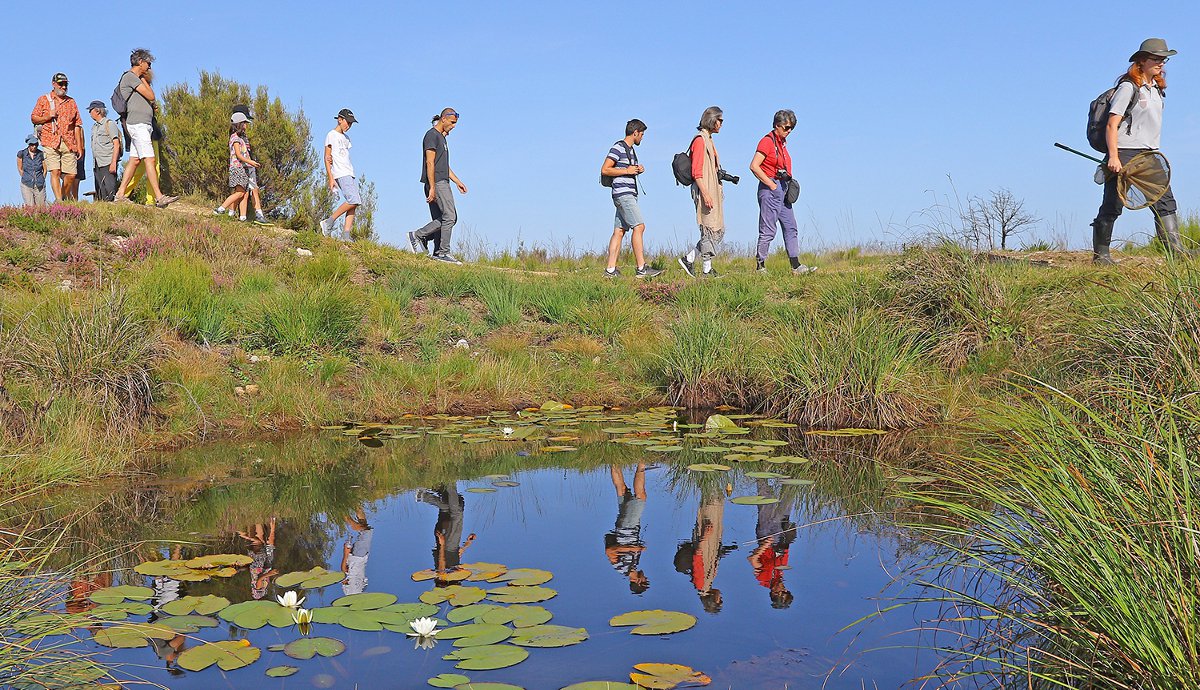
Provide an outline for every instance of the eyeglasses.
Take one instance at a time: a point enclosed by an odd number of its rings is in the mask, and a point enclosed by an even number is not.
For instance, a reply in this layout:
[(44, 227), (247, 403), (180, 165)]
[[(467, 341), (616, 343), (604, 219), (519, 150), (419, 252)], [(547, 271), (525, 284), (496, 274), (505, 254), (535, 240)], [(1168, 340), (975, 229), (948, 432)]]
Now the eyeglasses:
[(1164, 64), (1169, 61), (1169, 57), (1148, 56), (1148, 59), (1153, 62), (1160, 64)]
[(789, 132), (793, 130), (795, 126), (796, 125), (785, 125), (787, 126), (783, 126), (783, 130)]

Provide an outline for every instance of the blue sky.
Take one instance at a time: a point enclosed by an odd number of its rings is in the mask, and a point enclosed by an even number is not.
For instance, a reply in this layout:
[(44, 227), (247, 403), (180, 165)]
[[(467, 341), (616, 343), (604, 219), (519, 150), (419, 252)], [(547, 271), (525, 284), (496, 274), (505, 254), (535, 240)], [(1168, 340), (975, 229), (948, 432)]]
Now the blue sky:
[[(1092, 165), (1051, 147), (1055, 140), (1086, 149), (1083, 133), (1087, 104), (1121, 72), (1143, 37), (1162, 36), (1180, 53), (1168, 66), (1169, 87), (1162, 148), (1174, 165), (1174, 187), (1182, 211), (1200, 209), (1200, 44), (1194, 39), (1200, 3), (1164, 0), (1137, 12), (1127, 5), (1078, 1), (761, 3), (703, 2), (612, 3), (602, 2), (453, 3), (305, 2), (244, 2), (236, 15), (230, 3), (166, 2), (146, 5), (141, 17), (110, 4), (65, 2), (51, 42), (41, 21), (19, 30), (34, 6), (9, 3), (0, 12), (8, 27), (6, 93), (0, 108), (0, 128), (15, 153), (30, 128), (28, 113), (56, 70), (68, 72), (76, 100), (107, 99), (134, 46), (153, 50), (159, 83), (195, 82), (201, 68), (268, 89), (312, 118), (317, 145), (339, 107), (352, 107), (362, 122), (352, 130), (354, 164), (378, 185), (381, 238), (394, 243), (429, 219), (418, 181), (421, 139), (432, 115), (446, 105), (463, 113), (450, 141), (452, 166), (471, 190), (458, 200), (460, 230), (495, 248), (525, 243), (600, 250), (611, 232), (613, 210), (607, 190), (596, 183), (601, 158), (632, 116), (650, 125), (639, 156), (646, 169), (643, 204), (650, 252), (681, 246), (695, 235), (694, 211), (686, 191), (675, 186), (668, 167), (671, 155), (685, 146), (704, 107), (715, 104), (725, 110), (725, 128), (716, 139), (725, 167), (745, 179), (726, 190), (727, 241), (747, 244), (756, 234), (757, 207), (747, 163), (777, 108), (792, 108), (800, 120), (790, 142), (804, 193), (797, 205), (802, 244), (811, 249), (900, 240), (919, 229), (931, 205), (1007, 186), (1045, 221), (1032, 234), (1085, 246), (1101, 191), (1091, 181)], [(1153, 231), (1149, 213), (1123, 215), (1115, 235), (1123, 238)], [(0, 182), (0, 203), (19, 201), (18, 178), (13, 168)]]

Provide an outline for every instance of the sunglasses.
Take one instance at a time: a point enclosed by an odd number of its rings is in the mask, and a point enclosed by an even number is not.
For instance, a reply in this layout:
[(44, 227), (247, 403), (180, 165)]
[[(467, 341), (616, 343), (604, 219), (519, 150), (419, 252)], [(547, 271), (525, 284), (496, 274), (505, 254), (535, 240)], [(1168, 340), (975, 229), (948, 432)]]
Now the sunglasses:
[(1153, 62), (1160, 64), (1164, 64), (1168, 62), (1170, 58), (1166, 57), (1150, 56), (1148, 59)]
[(55, 83), (60, 86), (67, 87), (70, 83), (66, 81), (60, 81)]
[(789, 132), (793, 130), (795, 126), (796, 125), (785, 125), (787, 126), (783, 126), (783, 130)]

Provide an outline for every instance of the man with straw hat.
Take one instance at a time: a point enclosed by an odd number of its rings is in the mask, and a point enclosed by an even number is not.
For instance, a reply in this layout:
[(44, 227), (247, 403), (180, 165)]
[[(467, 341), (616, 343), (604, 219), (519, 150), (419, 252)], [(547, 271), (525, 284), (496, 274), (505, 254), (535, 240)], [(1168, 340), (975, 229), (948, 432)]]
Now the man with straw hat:
[[(1093, 262), (1097, 264), (1113, 264), (1110, 249), (1113, 227), (1123, 208), (1118, 189), (1117, 175), (1134, 156), (1159, 149), (1166, 84), (1165, 63), (1178, 52), (1169, 49), (1165, 40), (1160, 38), (1149, 38), (1142, 42), (1138, 50), (1129, 58), (1130, 68), (1117, 79), (1117, 88), (1110, 103), (1105, 137), (1108, 151), (1106, 166), (1110, 174), (1104, 186), (1103, 201), (1093, 222)], [(1184, 249), (1179, 233), (1176, 201), (1169, 186), (1163, 195), (1151, 206), (1154, 212), (1156, 234), (1171, 256), (1185, 256), (1191, 253)]]

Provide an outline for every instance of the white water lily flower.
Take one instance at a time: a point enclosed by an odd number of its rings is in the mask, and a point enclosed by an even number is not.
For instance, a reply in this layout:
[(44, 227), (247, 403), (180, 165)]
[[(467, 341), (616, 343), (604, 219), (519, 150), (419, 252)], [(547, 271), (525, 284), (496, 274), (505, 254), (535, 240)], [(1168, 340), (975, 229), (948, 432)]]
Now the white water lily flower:
[(414, 649), (431, 649), (435, 647), (437, 642), (435, 637), (414, 637)]
[(514, 431), (515, 430), (511, 427), (503, 427), (502, 429), (502, 433), (506, 436), (511, 435)]
[(435, 637), (439, 631), (436, 629), (437, 621), (427, 617), (422, 617), (409, 622), (412, 632), (407, 633), (408, 636), (425, 638), (430, 637)]
[(297, 624), (303, 626), (312, 623), (313, 619), (313, 615), (311, 611), (303, 608), (299, 608), (292, 613), (293, 621)]
[(281, 596), (277, 596), (277, 601), (281, 606), (294, 609), (299, 607), (304, 602), (304, 598), (298, 597), (297, 592), (289, 590)]

